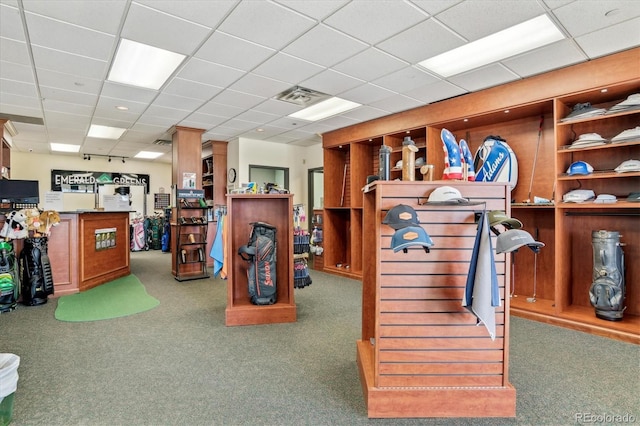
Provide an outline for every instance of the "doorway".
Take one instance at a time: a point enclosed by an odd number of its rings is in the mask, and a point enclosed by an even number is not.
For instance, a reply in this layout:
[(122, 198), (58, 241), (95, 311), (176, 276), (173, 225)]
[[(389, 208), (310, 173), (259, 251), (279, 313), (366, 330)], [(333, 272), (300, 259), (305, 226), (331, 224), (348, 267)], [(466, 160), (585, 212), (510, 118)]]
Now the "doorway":
[[(310, 211), (308, 214), (312, 215), (314, 210), (319, 210), (323, 209), (324, 199), (324, 180), (323, 167), (314, 168), (308, 169), (308, 204)], [(309, 221), (309, 231), (311, 231), (313, 226), (312, 221)]]

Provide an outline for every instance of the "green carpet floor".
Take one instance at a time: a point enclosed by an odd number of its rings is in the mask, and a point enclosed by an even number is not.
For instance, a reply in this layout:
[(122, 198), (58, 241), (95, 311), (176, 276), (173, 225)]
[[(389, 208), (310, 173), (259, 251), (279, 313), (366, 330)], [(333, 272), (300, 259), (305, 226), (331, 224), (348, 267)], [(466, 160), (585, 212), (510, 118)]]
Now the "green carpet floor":
[(158, 300), (148, 295), (144, 286), (135, 275), (132, 274), (109, 282), (80, 293), (59, 297), (55, 318), (61, 321), (74, 322), (96, 321), (127, 316), (150, 310), (159, 305)]

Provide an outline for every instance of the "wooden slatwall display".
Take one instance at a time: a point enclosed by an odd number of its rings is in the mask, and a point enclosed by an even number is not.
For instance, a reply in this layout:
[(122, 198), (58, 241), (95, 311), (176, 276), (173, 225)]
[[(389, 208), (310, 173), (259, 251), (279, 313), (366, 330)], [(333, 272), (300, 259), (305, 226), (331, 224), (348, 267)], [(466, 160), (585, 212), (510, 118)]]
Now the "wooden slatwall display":
[[(363, 259), (369, 259), (371, 267), (363, 268), (362, 338), (357, 344), (359, 369), (369, 417), (515, 417), (515, 391), (508, 380), (509, 310), (508, 284), (510, 276), (510, 255), (495, 253), (496, 236), (492, 234), (495, 263), (500, 290), (501, 306), (496, 308), (496, 338), (492, 340), (487, 330), (462, 304), (462, 300), (477, 230), (478, 213), (484, 210), (502, 210), (510, 215), (509, 188), (503, 184), (450, 181), (418, 182), (378, 182), (372, 190), (364, 194), (363, 228), (370, 230), (363, 245)], [(421, 225), (435, 243), (428, 254), (419, 246), (394, 253), (390, 246), (394, 229), (381, 223), (387, 211), (399, 204), (406, 204), (416, 209)], [(424, 204), (432, 190), (443, 185), (456, 187), (476, 205), (438, 206)]]

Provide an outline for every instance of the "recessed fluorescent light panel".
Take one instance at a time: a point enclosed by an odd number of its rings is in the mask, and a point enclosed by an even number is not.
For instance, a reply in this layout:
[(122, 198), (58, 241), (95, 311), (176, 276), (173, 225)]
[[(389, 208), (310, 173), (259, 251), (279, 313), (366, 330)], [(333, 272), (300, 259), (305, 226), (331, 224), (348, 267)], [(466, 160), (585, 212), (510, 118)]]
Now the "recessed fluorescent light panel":
[(109, 73), (108, 80), (115, 82), (151, 89), (158, 90), (181, 63), (186, 56), (140, 43), (125, 39), (121, 39), (116, 55)]
[(498, 61), (553, 43), (564, 38), (562, 33), (546, 14), (545, 14), (459, 47), (418, 63), (419, 65), (444, 77), (448, 77)]
[(52, 151), (65, 152), (79, 152), (80, 148), (80, 145), (67, 144), (59, 143), (50, 143), (50, 148)]
[(155, 159), (163, 155), (163, 153), (159, 152), (143, 151), (141, 151), (135, 155), (134, 158), (145, 159)]
[(335, 96), (289, 115), (289, 117), (296, 118), (308, 121), (317, 121), (361, 106), (361, 104), (336, 97)]
[(118, 140), (127, 129), (91, 124), (88, 134), (88, 137), (98, 138), (105, 139), (111, 139)]

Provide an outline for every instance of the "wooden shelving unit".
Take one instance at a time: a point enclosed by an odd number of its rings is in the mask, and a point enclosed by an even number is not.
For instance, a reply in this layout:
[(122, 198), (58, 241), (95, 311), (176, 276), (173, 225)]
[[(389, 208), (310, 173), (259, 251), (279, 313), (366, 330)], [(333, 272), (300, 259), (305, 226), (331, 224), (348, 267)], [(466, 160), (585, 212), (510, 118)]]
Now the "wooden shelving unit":
[[(224, 141), (219, 141), (209, 140), (202, 144), (202, 188), (204, 191), (205, 200), (209, 201), (214, 206), (226, 205), (227, 179), (227, 152), (228, 142)], [(217, 232), (217, 217), (213, 214), (213, 220), (209, 223), (207, 235), (207, 243), (206, 250), (207, 266), (212, 268), (214, 261), (209, 255)]]
[[(608, 140), (624, 130), (638, 126), (640, 111), (630, 111), (568, 122), (561, 121), (576, 103), (591, 102), (594, 106), (607, 108), (640, 91), (637, 65), (640, 61), (640, 47), (588, 62), (444, 101), (323, 134), (325, 179), (324, 240), (325, 271), (362, 280), (365, 270), (370, 266), (363, 253), (363, 239), (369, 228), (363, 223), (362, 190), (367, 176), (378, 174), (378, 152), (383, 143), (392, 146), (391, 165), (402, 157), (397, 148), (408, 134), (420, 148), (416, 158), (424, 154), (427, 164), (434, 164), (434, 179), (441, 178), (444, 167), (444, 153), (439, 135), (443, 128), (450, 130), (458, 140), (466, 139), (473, 154), (488, 135), (498, 135), (505, 139), (518, 157), (518, 182), (509, 195), (511, 215), (523, 221), (524, 229), (546, 244), (537, 259), (537, 303), (527, 303), (525, 299), (533, 293), (534, 257), (532, 253), (518, 253), (514, 258), (514, 291), (512, 313), (522, 316), (640, 344), (640, 275), (639, 264), (628, 260), (640, 258), (640, 230), (636, 224), (640, 205), (620, 200), (613, 205), (592, 204), (566, 204), (561, 202), (564, 193), (581, 185), (599, 193), (611, 193), (625, 198), (631, 191), (640, 191), (640, 172), (616, 173), (613, 169), (626, 159), (640, 159), (640, 140), (580, 149), (566, 149), (580, 134), (595, 132)], [(623, 321), (613, 322), (596, 318), (588, 299), (591, 269), (592, 256), (591, 229), (621, 230), (627, 262), (627, 281), (626, 309)], [(588, 161), (597, 171), (591, 175), (579, 178), (565, 175), (569, 165), (576, 160)], [(533, 204), (524, 201), (535, 196), (551, 200), (551, 204)], [(533, 168), (541, 119), (542, 129), (537, 161)], [(338, 263), (351, 265), (348, 270), (337, 267)], [(344, 196), (342, 191), (345, 166), (346, 173)]]
[[(364, 225), (368, 231), (364, 236), (364, 255), (370, 261), (363, 274), (362, 319), (362, 333), (357, 345), (357, 360), (369, 417), (381, 418), (420, 417), (515, 417), (516, 391), (508, 380), (509, 338), (509, 299), (506, 286), (510, 279), (509, 254), (500, 254), (495, 256), (502, 306), (496, 308), (496, 335), (493, 341), (485, 328), (476, 324), (476, 317), (461, 305), (477, 229), (476, 214), (485, 208), (509, 211), (508, 190), (504, 184), (477, 184), (461, 182), (454, 185), (467, 198), (486, 205), (437, 206), (421, 204), (432, 190), (450, 181), (418, 182), (389, 181), (377, 183), (372, 190), (364, 194)], [(409, 248), (407, 253), (393, 251), (390, 246), (394, 230), (381, 222), (387, 211), (399, 203), (409, 205), (416, 210), (421, 225), (433, 240), (434, 245), (428, 254), (420, 247)]]
[[(262, 195), (236, 194), (227, 196), (227, 206), (228, 236), (227, 240), (228, 270), (226, 325), (230, 326), (296, 322), (296, 309), (294, 296), (293, 245), (293, 211), (292, 194), (272, 194)], [(247, 243), (251, 229), (251, 223), (257, 221), (266, 222), (276, 227), (277, 249), (276, 272), (277, 302), (272, 305), (259, 306), (251, 304), (248, 293), (247, 264), (237, 253), (239, 248)]]

